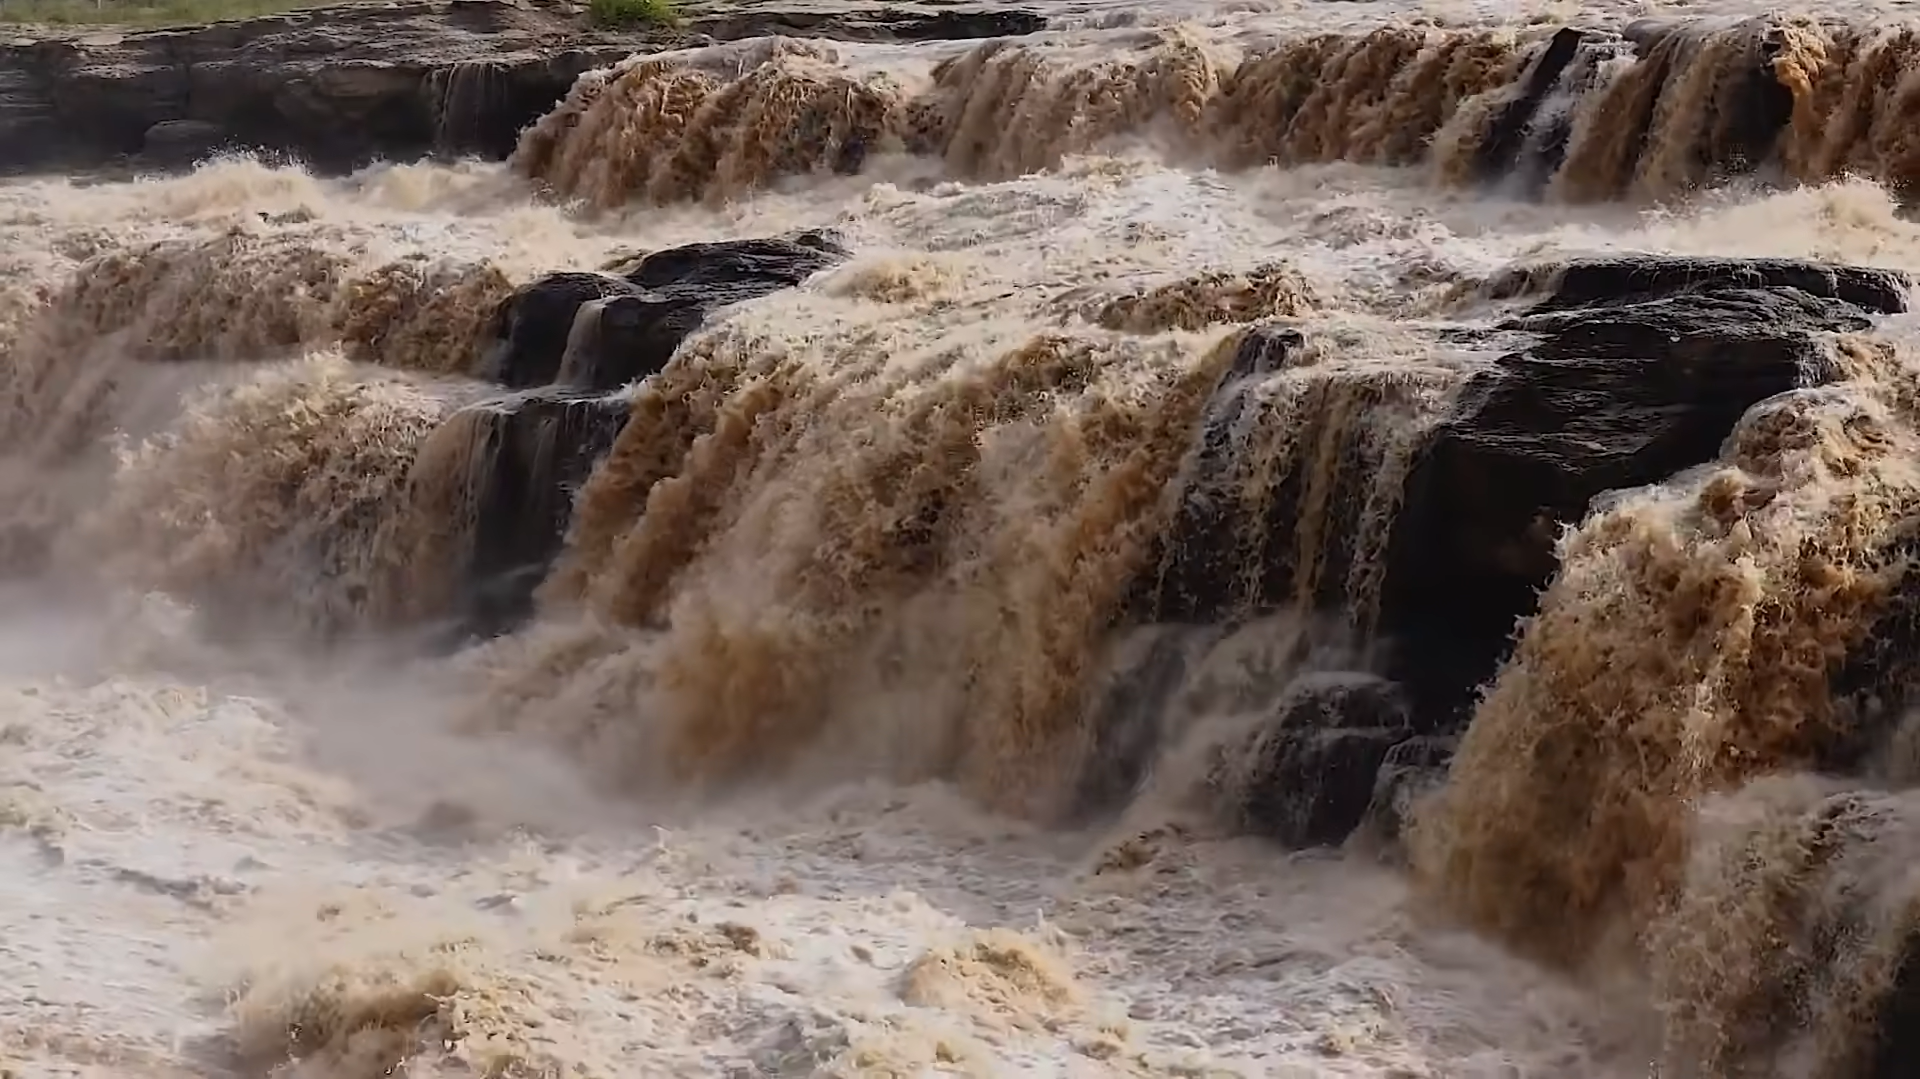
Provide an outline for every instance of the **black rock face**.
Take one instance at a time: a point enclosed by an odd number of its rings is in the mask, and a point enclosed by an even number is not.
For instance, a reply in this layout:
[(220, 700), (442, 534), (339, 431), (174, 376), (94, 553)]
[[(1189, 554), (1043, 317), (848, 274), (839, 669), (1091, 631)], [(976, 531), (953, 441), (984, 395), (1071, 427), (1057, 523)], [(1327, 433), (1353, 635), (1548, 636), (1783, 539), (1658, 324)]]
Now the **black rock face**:
[(623, 278), (599, 272), (563, 271), (549, 274), (518, 288), (495, 310), (491, 349), (482, 370), (492, 380), (514, 389), (552, 385), (560, 375), (575, 321), (582, 309), (604, 299), (619, 297), (638, 299), (642, 292)]
[(1713, 459), (1741, 416), (1757, 402), (1787, 390), (1826, 383), (1837, 375), (1828, 334), (1869, 327), (1872, 315), (1903, 310), (1908, 284), (1896, 273), (1786, 260), (1737, 260), (1629, 256), (1517, 271), (1493, 283), (1495, 294), (1540, 295), (1536, 304), (1501, 325), (1537, 337), (1532, 347), (1510, 353), (1470, 380), (1411, 468), (1389, 542), (1377, 632), (1395, 644), (1391, 674), (1407, 682), (1423, 712), (1457, 717), (1505, 653), (1516, 620), (1530, 613), (1555, 567), (1553, 545), (1561, 528), (1582, 519), (1597, 494), (1654, 483)]
[(1213, 779), (1241, 828), (1293, 848), (1337, 845), (1360, 825), (1374, 799), (1377, 778), (1390, 752), (1415, 734), (1408, 703), (1400, 689), (1384, 679), (1362, 674), (1330, 672), (1306, 675), (1296, 680), (1271, 717), (1242, 744), (1227, 747), (1215, 764)]
[[(1571, 124), (1540, 132), (1541, 108), (1556, 90), (1567, 93), (1588, 88), (1583, 83), (1594, 59), (1621, 52), (1624, 44), (1594, 31), (1568, 27), (1561, 29), (1537, 52), (1519, 81), (1511, 88), (1509, 98), (1492, 114), (1477, 146), (1473, 163), (1475, 173), (1482, 181), (1508, 175), (1520, 175), (1531, 185), (1544, 181), (1560, 165)], [(1585, 71), (1578, 62), (1586, 58)]]
[(1902, 1079), (1920, 1072), (1920, 934), (1910, 941), (1879, 1007), (1865, 1075), (1870, 1079)]
[(1158, 626), (1144, 631), (1151, 640), (1129, 664), (1116, 672), (1090, 707), (1095, 720), (1093, 745), (1078, 780), (1074, 806), (1084, 821), (1118, 810), (1137, 793), (1163, 743), (1165, 713), (1196, 661), (1225, 634), (1224, 628), (1213, 626)]
[(1818, 763), (1824, 771), (1853, 775), (1869, 769), (1914, 707), (1920, 686), (1920, 571), (1920, 522), (1910, 522), (1883, 554), (1883, 561), (1900, 572), (1872, 626), (1829, 674), (1828, 682), (1837, 714), (1835, 728), (1842, 735), (1825, 748)]
[(1871, 321), (1864, 316), (1906, 311), (1911, 283), (1905, 274), (1895, 271), (1798, 259), (1628, 254), (1511, 267), (1487, 283), (1486, 290), (1493, 298), (1537, 297), (1533, 314), (1632, 304), (1654, 299), (1741, 289), (1768, 291), (1792, 290), (1848, 306), (1831, 309), (1831, 317), (1857, 329)]
[(574, 495), (629, 421), (629, 402), (622, 394), (594, 395), (548, 387), (472, 406), (467, 421), (475, 422), (481, 468), (476, 480), (474, 518), (461, 626), (465, 633), (489, 636), (511, 629), (531, 614), (531, 597), (558, 553), (571, 516)]
[[(694, 16), (676, 27), (644, 26), (618, 31), (600, 28), (568, 6), (495, 0), (396, 0), (383, 4), (341, 4), (198, 26), (102, 33), (28, 26), (0, 41), (0, 173), (100, 167), (143, 153), (143, 135), (157, 125), (179, 122), (209, 123), (225, 133), (221, 143), (332, 172), (435, 154), (504, 159), (525, 127), (560, 103), (581, 74), (641, 53), (715, 41), (776, 35), (862, 41), (965, 39), (1034, 33), (1047, 23), (1040, 13), (998, 6), (945, 5), (923, 9), (809, 3), (792, 10), (766, 5)], [(143, 165), (191, 165), (162, 152), (145, 155)]]
[[(1704, 61), (1700, 43), (1705, 37), (1718, 34), (1725, 40), (1737, 32), (1705, 20), (1645, 19), (1618, 32), (1565, 26), (1540, 46), (1482, 125), (1470, 169), (1478, 180), (1526, 193), (1539, 193), (1565, 161), (1575, 110), (1567, 105), (1603, 92), (1611, 123), (1625, 130), (1621, 146), (1652, 146), (1648, 138), (1674, 89), (1697, 93), (1699, 63), (1722, 65), (1710, 89), (1716, 118), (1711, 130), (1700, 132), (1692, 149), (1709, 178), (1749, 173), (1775, 157), (1779, 142), (1792, 117), (1793, 96), (1773, 68), (1788, 30), (1757, 19), (1735, 58), (1718, 55)], [(1589, 178), (1597, 190), (1610, 194), (1627, 188), (1641, 154), (1622, 155), (1607, 164), (1616, 174)], [(1600, 75), (1609, 61), (1630, 56), (1634, 64), (1631, 80), (1612, 87)]]
[(1397, 743), (1386, 753), (1376, 773), (1372, 795), (1360, 825), (1360, 833), (1383, 855), (1390, 857), (1398, 855), (1418, 798), (1435, 789), (1443, 782), (1458, 743), (1457, 737), (1422, 735)]
[(230, 136), (217, 125), (202, 121), (174, 120), (155, 124), (144, 133), (143, 155), (153, 163), (174, 167), (190, 166), (215, 154), (229, 144)]
[(653, 374), (665, 366), (681, 343), (721, 308), (798, 285), (817, 272), (841, 262), (850, 254), (835, 234), (820, 229), (781, 237), (693, 244), (652, 253), (623, 273), (557, 272), (520, 287), (496, 309), (491, 350), (486, 366), (492, 379), (515, 389), (559, 383), (579, 390), (611, 390)]
[(431, 151), (445, 157), (475, 156), (488, 160), (506, 160), (516, 147), (521, 132), (561, 102), (582, 73), (605, 64), (605, 49), (564, 49), (540, 57), (505, 61), (494, 59), (462, 61), (428, 69), (421, 81), (422, 106), (432, 126)]
[[(1297, 485), (1276, 495), (1264, 520), (1249, 521), (1221, 512), (1216, 500), (1198, 497), (1183, 498), (1175, 513), (1162, 554), (1131, 600), (1133, 620), (1145, 622), (1219, 622), (1240, 603), (1241, 589), (1235, 587), (1243, 567), (1236, 564), (1246, 530), (1284, 534), (1296, 514), (1300, 492)], [(1195, 486), (1194, 479), (1214, 475), (1230, 467), (1231, 457), (1240, 452), (1239, 433), (1252, 401), (1241, 390), (1248, 382), (1276, 374), (1306, 345), (1302, 331), (1279, 324), (1253, 327), (1241, 339), (1232, 362), (1215, 387), (1202, 417), (1190, 461), (1188, 487)], [(1262, 593), (1282, 597), (1291, 583), (1291, 564), (1261, 568)]]
[[(1200, 421), (1169, 527), (1123, 609), (1124, 626), (1232, 627), (1290, 606), (1330, 627), (1323, 643), (1353, 649), (1405, 696), (1405, 721), (1282, 726), (1244, 750), (1262, 760), (1242, 811), (1248, 826), (1293, 845), (1329, 843), (1367, 817), (1389, 843), (1400, 830), (1408, 793), (1438, 778), (1481, 687), (1510, 650), (1513, 633), (1555, 571), (1558, 533), (1584, 518), (1600, 494), (1657, 482), (1713, 460), (1741, 417), (1762, 400), (1840, 377), (1833, 334), (1867, 329), (1877, 316), (1905, 310), (1911, 282), (1899, 273), (1813, 262), (1628, 255), (1516, 268), (1485, 283), (1484, 297), (1513, 311), (1489, 325), (1426, 325), (1436, 353), (1468, 347), (1482, 357), (1451, 393), (1435, 397), (1403, 471), (1380, 471), (1378, 450), (1319, 446), (1340, 439), (1378, 438), (1381, 423), (1306, 431), (1315, 441), (1318, 493), (1313, 548), (1321, 563), (1315, 589), (1296, 588), (1299, 549), (1291, 534), (1306, 520), (1306, 464), (1278, 474), (1265, 498), (1223, 497), (1202, 481), (1270, 448), (1248, 440), (1304, 437), (1302, 424), (1335, 403), (1350, 413), (1378, 409), (1396, 426), (1409, 400), (1396, 380), (1376, 370), (1344, 371), (1308, 323), (1250, 330)], [(1340, 388), (1279, 430), (1246, 424), (1247, 383), (1285, 373)], [(1102, 735), (1116, 760), (1151, 754), (1159, 728), (1147, 712), (1156, 693), (1096, 703)], [(1383, 502), (1382, 482), (1396, 507), (1370, 574), (1353, 574), (1361, 517)], [(1885, 685), (1882, 670), (1912, 649), (1881, 650), (1854, 657), (1860, 687)], [(1889, 615), (1887, 639), (1920, 639), (1920, 600)], [(1157, 655), (1135, 689), (1178, 679), (1184, 659)], [(1346, 586), (1364, 576), (1379, 589), (1366, 613)], [(1106, 778), (1123, 783), (1145, 765)], [(1380, 381), (1378, 393), (1355, 380)]]
[(654, 252), (618, 273), (568, 271), (549, 274), (516, 290), (498, 306), (482, 373), (515, 392), (471, 407), (456, 421), (471, 426), (476, 467), (471, 545), (457, 630), (459, 637), (490, 636), (512, 630), (530, 616), (533, 594), (560, 551), (577, 491), (629, 421), (628, 387), (667, 366), (682, 343), (723, 307), (795, 286), (850, 255), (835, 233), (806, 230), (786, 236), (693, 244)]

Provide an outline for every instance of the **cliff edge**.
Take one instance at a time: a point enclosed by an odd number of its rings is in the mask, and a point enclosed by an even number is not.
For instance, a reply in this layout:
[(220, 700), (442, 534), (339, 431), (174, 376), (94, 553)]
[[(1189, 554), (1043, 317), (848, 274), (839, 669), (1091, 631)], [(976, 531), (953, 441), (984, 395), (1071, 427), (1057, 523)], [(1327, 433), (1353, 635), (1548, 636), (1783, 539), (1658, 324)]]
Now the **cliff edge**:
[(181, 164), (226, 146), (283, 153), (324, 170), (348, 169), (378, 158), (413, 158), (433, 153), (501, 158), (511, 151), (519, 130), (557, 103), (581, 73), (639, 52), (771, 34), (862, 41), (964, 39), (1031, 33), (1045, 21), (1027, 10), (920, 2), (868, 6), (839, 0), (734, 4), (692, 11), (677, 24), (616, 33), (594, 27), (583, 6), (554, 0), (398, 0), (323, 7), (209, 25), (153, 30), (18, 26), (0, 28), (0, 173), (100, 167), (130, 160), (150, 165)]

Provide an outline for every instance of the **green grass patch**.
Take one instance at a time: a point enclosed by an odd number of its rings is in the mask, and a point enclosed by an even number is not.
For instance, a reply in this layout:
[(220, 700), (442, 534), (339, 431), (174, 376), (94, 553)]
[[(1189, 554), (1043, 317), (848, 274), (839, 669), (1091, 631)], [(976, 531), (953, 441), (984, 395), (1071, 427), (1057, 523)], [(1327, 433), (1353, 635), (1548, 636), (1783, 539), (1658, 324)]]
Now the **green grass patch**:
[(589, 16), (596, 26), (612, 29), (631, 29), (653, 26), (669, 27), (678, 24), (680, 17), (674, 0), (589, 0)]
[(201, 24), (270, 15), (323, 6), (328, 0), (0, 0), (0, 23), (63, 26), (124, 26), (145, 28)]

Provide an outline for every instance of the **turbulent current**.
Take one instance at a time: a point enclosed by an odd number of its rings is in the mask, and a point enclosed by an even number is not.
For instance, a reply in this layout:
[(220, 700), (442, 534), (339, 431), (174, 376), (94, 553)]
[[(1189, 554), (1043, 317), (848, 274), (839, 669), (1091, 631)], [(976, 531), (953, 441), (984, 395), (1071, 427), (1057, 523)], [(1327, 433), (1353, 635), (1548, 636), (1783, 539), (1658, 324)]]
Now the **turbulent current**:
[(1600, 13), (1403, 10), (1255, 1), (1157, 11), (1084, 6), (1031, 37), (912, 45), (757, 39), (638, 58), (585, 76), (502, 163), (391, 163), (333, 179), (239, 155), (129, 182), (27, 177), (0, 191), (0, 1072), (26, 1076), (1209, 1076), (1870, 1077), (1920, 1068), (1920, 741), (1905, 704), (1920, 663), (1920, 387), (1906, 272), (1920, 272), (1920, 227), (1908, 218), (1920, 29), (1891, 16)]

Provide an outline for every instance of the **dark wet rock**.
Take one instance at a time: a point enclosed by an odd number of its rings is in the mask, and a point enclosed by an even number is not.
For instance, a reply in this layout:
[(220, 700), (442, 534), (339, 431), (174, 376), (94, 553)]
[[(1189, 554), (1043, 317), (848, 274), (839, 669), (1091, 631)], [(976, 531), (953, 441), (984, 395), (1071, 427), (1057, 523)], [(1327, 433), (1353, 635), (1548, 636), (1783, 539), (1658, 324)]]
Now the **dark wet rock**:
[(171, 120), (155, 124), (145, 132), (143, 143), (144, 156), (153, 163), (168, 166), (182, 166), (191, 165), (216, 153), (231, 141), (226, 132), (216, 124), (191, 120)]
[[(1773, 66), (1785, 43), (1786, 28), (1761, 19), (1753, 21), (1754, 33), (1736, 38), (1725, 23), (1707, 19), (1642, 19), (1618, 31), (1565, 27), (1538, 45), (1523, 71), (1484, 120), (1470, 167), (1478, 180), (1502, 184), (1510, 191), (1539, 192), (1563, 163), (1576, 111), (1567, 105), (1604, 89), (1609, 61), (1632, 57), (1631, 84), (1621, 82), (1607, 100), (1610, 125), (1627, 132), (1621, 145), (1638, 145), (1649, 136), (1661, 108), (1669, 107), (1675, 88), (1698, 72), (1697, 63), (1712, 62), (1717, 75), (1705, 91), (1714, 99), (1705, 111), (1716, 118), (1711, 128), (1701, 131), (1691, 149), (1706, 173), (1702, 181), (1751, 172), (1773, 158), (1793, 113), (1793, 96)], [(1615, 175), (1581, 177), (1581, 185), (1609, 193), (1625, 190), (1642, 158), (1628, 153), (1598, 166), (1616, 169)], [(1702, 38), (1714, 34), (1722, 45), (1737, 40), (1738, 55), (1715, 53), (1711, 61), (1702, 61)]]
[(714, 5), (678, 25), (613, 32), (594, 27), (584, 5), (542, 0), (400, 0), (383, 4), (346, 4), (208, 25), (137, 31), (103, 27), (17, 27), (0, 36), (0, 172), (103, 166), (144, 152), (146, 133), (160, 123), (190, 121), (217, 126), (240, 148), (277, 152), (325, 170), (348, 169), (378, 159), (409, 159), (432, 153), (505, 157), (521, 129), (560, 101), (580, 74), (642, 52), (680, 46), (694, 40), (723, 41), (776, 34), (867, 41), (988, 37), (1035, 32), (1045, 19), (1024, 10), (904, 0), (882, 7), (850, 3)]
[[(1708, 180), (1747, 173), (1774, 159), (1795, 112), (1795, 94), (1776, 65), (1781, 53), (1789, 51), (1795, 29), (1767, 20), (1744, 43), (1739, 69), (1724, 74), (1706, 89), (1712, 100), (1705, 114), (1715, 119), (1699, 152), (1713, 168)], [(1663, 76), (1697, 60), (1704, 39), (1717, 31), (1711, 21), (1684, 23), (1661, 19), (1645, 19), (1629, 25), (1622, 34), (1634, 41), (1642, 62), (1660, 65)], [(1654, 95), (1640, 105), (1639, 130), (1651, 130), (1664, 95)]]
[(1911, 280), (1902, 272), (1801, 259), (1631, 254), (1516, 266), (1494, 276), (1484, 288), (1493, 299), (1533, 298), (1532, 315), (1636, 304), (1664, 297), (1709, 294), (1731, 290), (1795, 290), (1820, 299), (1839, 301), (1847, 306), (1828, 309), (1833, 319), (1855, 329), (1867, 325), (1866, 315), (1905, 312), (1910, 299)]
[(1374, 787), (1359, 830), (1365, 841), (1385, 853), (1397, 853), (1418, 799), (1442, 784), (1457, 746), (1457, 739), (1452, 736), (1416, 736), (1393, 746), (1385, 755), (1375, 775)]
[[(1713, 459), (1740, 417), (1759, 400), (1837, 377), (1833, 333), (1868, 328), (1876, 316), (1905, 309), (1909, 282), (1897, 273), (1795, 260), (1745, 260), (1628, 255), (1518, 268), (1488, 280), (1477, 295), (1506, 311), (1491, 323), (1426, 326), (1438, 364), (1382, 378), (1379, 367), (1341, 362), (1341, 330), (1304, 322), (1251, 329), (1200, 420), (1174, 513), (1118, 620), (1122, 626), (1240, 624), (1281, 608), (1311, 611), (1323, 638), (1406, 688), (1423, 732), (1456, 730), (1556, 567), (1554, 542), (1603, 492), (1655, 483)], [(1249, 390), (1264, 380), (1287, 379), (1282, 393), (1267, 395), (1294, 411), (1262, 426), (1248, 424)], [(1268, 487), (1247, 495), (1248, 461), (1259, 464)], [(1378, 518), (1392, 522), (1364, 546), (1355, 537)], [(1316, 576), (1302, 583), (1298, 571), (1310, 555)], [(1378, 348), (1363, 335), (1351, 347)]]
[(554, 107), (583, 72), (606, 64), (607, 51), (597, 48), (575, 48), (524, 58), (462, 60), (428, 69), (421, 84), (420, 106), (431, 129), (429, 146), (424, 148), (444, 157), (474, 156), (490, 160), (504, 160), (513, 152), (521, 132)]
[(623, 429), (629, 417), (629, 399), (621, 394), (596, 395), (548, 387), (470, 406), (455, 422), (469, 422), (475, 468), (474, 513), (460, 630), (463, 634), (490, 636), (518, 626), (531, 612), (532, 595), (560, 550), (577, 490)]
[[(372, 160), (419, 157), (436, 149), (501, 156), (519, 129), (555, 104), (583, 71), (613, 63), (648, 43), (645, 38), (593, 34), (564, 7), (500, 0), (405, 0), (393, 4), (328, 7), (210, 25), (150, 30), (34, 28), (0, 44), (0, 118), (41, 121), (49, 137), (0, 140), (0, 171), (96, 167), (146, 150), (146, 133), (158, 125), (187, 122), (221, 129), (223, 145), (295, 158), (326, 171), (356, 167)], [(148, 158), (149, 163), (192, 164), (186, 160)]]
[(695, 243), (649, 253), (621, 270), (624, 277), (642, 289), (694, 298), (711, 295), (716, 305), (754, 298), (778, 288), (795, 286), (820, 270), (844, 260), (850, 254), (842, 238), (833, 230), (811, 229), (772, 238)]
[(1227, 746), (1209, 776), (1238, 826), (1294, 849), (1332, 845), (1342, 843), (1361, 823), (1374, 799), (1380, 771), (1392, 750), (1415, 734), (1408, 700), (1397, 686), (1374, 676), (1345, 672), (1324, 672), (1300, 676), (1267, 721), (1242, 743)]
[(514, 388), (559, 384), (582, 390), (611, 390), (651, 375), (664, 367), (680, 344), (720, 308), (798, 285), (810, 276), (845, 259), (848, 253), (835, 233), (815, 229), (779, 237), (693, 244), (654, 252), (627, 266), (623, 272), (566, 272), (550, 274), (518, 289), (499, 306), (484, 368), (493, 380)]
[(1829, 737), (1818, 745), (1814, 767), (1828, 774), (1883, 775), (1896, 786), (1920, 784), (1920, 517), (1901, 521), (1871, 560), (1889, 574), (1881, 601), (1867, 629), (1828, 672), (1828, 687), (1834, 712)]
[(1540, 116), (1541, 107), (1553, 93), (1571, 96), (1591, 84), (1594, 53), (1609, 56), (1619, 52), (1623, 43), (1595, 31), (1569, 27), (1560, 29), (1535, 54), (1522, 77), (1507, 91), (1509, 98), (1492, 113), (1474, 155), (1474, 169), (1483, 181), (1521, 172), (1528, 186), (1543, 182), (1559, 166), (1571, 128), (1570, 121), (1553, 125), (1554, 116)]
[[(1216, 622), (1240, 605), (1248, 536), (1285, 535), (1297, 506), (1298, 490), (1275, 495), (1260, 521), (1221, 512), (1218, 500), (1206, 497), (1183, 497), (1168, 530), (1167, 546), (1132, 599), (1133, 622)], [(1279, 373), (1306, 344), (1303, 331), (1280, 323), (1251, 327), (1239, 340), (1232, 362), (1217, 382), (1202, 417), (1188, 469), (1187, 487), (1196, 488), (1196, 479), (1223, 474), (1242, 450), (1241, 433), (1249, 408), (1258, 407), (1242, 390), (1250, 384)], [(1284, 596), (1291, 579), (1290, 565), (1263, 566), (1261, 593)]]
[[(1315, 612), (1319, 646), (1364, 651), (1368, 626), (1351, 591), (1355, 562), (1378, 541), (1363, 539), (1363, 530), (1379, 532), (1399, 498), (1394, 483), (1403, 446), (1429, 420), (1434, 401), (1457, 379), (1444, 364), (1393, 371), (1371, 362), (1348, 362), (1349, 347), (1364, 361), (1377, 357), (1379, 338), (1370, 328), (1351, 335), (1339, 326), (1270, 324), (1248, 328), (1201, 416), (1193, 447), (1177, 481), (1179, 498), (1145, 571), (1135, 582), (1121, 619), (1125, 624), (1244, 622), (1280, 608)], [(1460, 328), (1435, 332), (1434, 350), (1492, 354), (1485, 329)]]
[(1884, 604), (1870, 627), (1829, 673), (1828, 686), (1835, 713), (1833, 728), (1839, 736), (1821, 747), (1817, 764), (1822, 770), (1847, 775), (1874, 771), (1904, 727), (1914, 724), (1915, 704), (1920, 702), (1920, 571), (1920, 522), (1915, 522), (1884, 551), (1881, 562), (1898, 568), (1899, 578), (1889, 589)]
[(1904, 310), (1907, 284), (1895, 273), (1785, 260), (1697, 259), (1627, 256), (1514, 272), (1493, 283), (1495, 294), (1538, 297), (1500, 328), (1528, 334), (1534, 341), (1472, 376), (1412, 466), (1388, 546), (1377, 633), (1396, 645), (1389, 673), (1408, 684), (1424, 711), (1458, 714), (1505, 653), (1516, 619), (1530, 613), (1555, 567), (1554, 544), (1560, 529), (1581, 519), (1597, 494), (1654, 483), (1714, 458), (1736, 422), (1753, 405), (1780, 392), (1830, 381), (1837, 373), (1829, 333), (1867, 328), (1874, 314)]
[(558, 272), (521, 287), (499, 305), (483, 369), (493, 380), (518, 392), (468, 407), (449, 421), (447, 434), (470, 439), (473, 524), (455, 632), (459, 638), (494, 635), (517, 627), (531, 612), (531, 598), (560, 550), (577, 490), (615, 441), (629, 417), (630, 399), (620, 390), (664, 367), (684, 340), (722, 307), (798, 285), (811, 275), (848, 257), (837, 235), (816, 229), (778, 237), (694, 244), (657, 251), (603, 272)]
[(1864, 1072), (1866, 1079), (1906, 1079), (1920, 1072), (1920, 933), (1908, 943), (1877, 1011), (1869, 1060)]
[(495, 311), (490, 351), (481, 368), (486, 377), (503, 385), (518, 388), (550, 385), (559, 378), (577, 317), (582, 309), (610, 298), (638, 299), (642, 291), (620, 276), (598, 272), (564, 271), (547, 275), (517, 288)]
[[(1291, 609), (1312, 632), (1293, 669), (1328, 666), (1308, 655), (1331, 648), (1383, 677), (1356, 695), (1288, 703), (1253, 738), (1225, 753), (1217, 787), (1242, 826), (1294, 846), (1337, 843), (1364, 820), (1367, 838), (1392, 855), (1414, 799), (1443, 777), (1469, 710), (1556, 569), (1555, 542), (1607, 492), (1653, 484), (1715, 459), (1740, 419), (1762, 401), (1842, 377), (1835, 337), (1907, 308), (1911, 282), (1900, 273), (1803, 261), (1622, 255), (1516, 268), (1486, 281), (1474, 296), (1502, 313), (1482, 323), (1424, 325), (1444, 383), (1420, 398), (1417, 372), (1341, 362), (1342, 330), (1302, 321), (1251, 328), (1199, 420), (1170, 523), (1117, 620), (1124, 639), (1157, 641), (1089, 702), (1100, 767), (1084, 777), (1095, 804), (1135, 787), (1166, 747), (1165, 717), (1178, 688), (1214, 644), (1253, 620)], [(1821, 764), (1858, 768), (1911, 703), (1898, 687), (1920, 683), (1920, 589), (1910, 604), (1897, 599), (1869, 640), (1843, 663), (1833, 682), (1845, 708), (1877, 708), (1880, 719), (1845, 724), (1866, 733)], [(1376, 547), (1362, 548), (1352, 538), (1381, 505), (1392, 507)], [(1383, 432), (1411, 432), (1392, 468), (1379, 451)], [(1296, 580), (1305, 549), (1319, 561), (1311, 588)], [(1278, 423), (1251, 424), (1248, 409), (1283, 407)], [(1279, 393), (1250, 395), (1265, 380), (1284, 380)], [(1355, 585), (1376, 589), (1371, 605), (1355, 597)], [(1257, 473), (1269, 486), (1247, 489), (1244, 478)], [(1920, 555), (1920, 529), (1904, 541)]]
[(1079, 775), (1074, 812), (1084, 821), (1120, 808), (1138, 791), (1163, 743), (1165, 715), (1194, 667), (1226, 632), (1225, 627), (1164, 625), (1141, 628), (1132, 641), (1122, 642), (1105, 682), (1096, 689), (1089, 713), (1093, 718), (1094, 740)]

